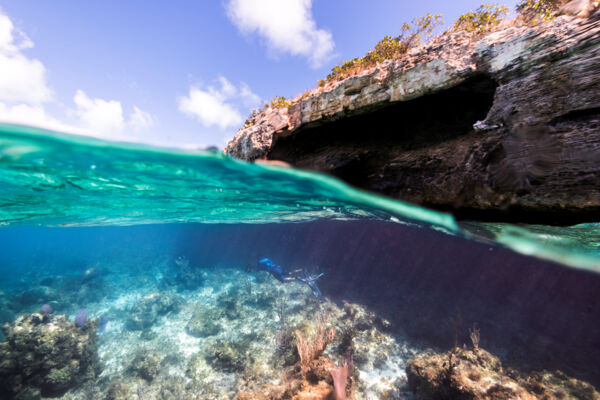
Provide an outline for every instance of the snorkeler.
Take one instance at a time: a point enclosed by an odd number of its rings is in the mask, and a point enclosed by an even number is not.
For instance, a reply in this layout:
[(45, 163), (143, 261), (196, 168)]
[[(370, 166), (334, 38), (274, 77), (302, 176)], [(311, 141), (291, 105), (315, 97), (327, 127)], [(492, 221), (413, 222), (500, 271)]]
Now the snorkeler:
[(270, 273), (274, 277), (281, 282), (294, 281), (299, 281), (308, 285), (311, 289), (314, 296), (318, 298), (322, 297), (322, 294), (315, 282), (324, 274), (322, 273), (315, 275), (309, 275), (306, 271), (303, 276), (298, 276), (304, 269), (298, 269), (290, 271), (274, 263), (268, 258), (264, 258), (259, 260), (256, 269), (251, 266), (246, 267), (248, 271), (255, 270), (265, 271)]

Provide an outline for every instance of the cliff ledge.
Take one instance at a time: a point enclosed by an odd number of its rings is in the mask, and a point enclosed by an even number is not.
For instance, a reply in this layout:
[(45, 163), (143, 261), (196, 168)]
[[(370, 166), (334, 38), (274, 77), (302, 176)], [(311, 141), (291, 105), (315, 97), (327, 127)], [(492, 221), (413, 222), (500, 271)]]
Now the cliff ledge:
[(459, 218), (537, 222), (560, 224), (600, 220), (600, 9), (585, 18), (563, 15), (550, 22), (533, 27), (510, 27), (477, 39), (467, 32), (447, 33), (397, 59), (388, 60), (358, 75), (314, 89), (300, 97), (288, 108), (267, 107), (251, 118), (229, 143), (226, 150), (231, 156), (250, 161), (261, 159), (286, 161), (296, 167), (328, 173), (358, 187), (429, 207), (453, 212)]

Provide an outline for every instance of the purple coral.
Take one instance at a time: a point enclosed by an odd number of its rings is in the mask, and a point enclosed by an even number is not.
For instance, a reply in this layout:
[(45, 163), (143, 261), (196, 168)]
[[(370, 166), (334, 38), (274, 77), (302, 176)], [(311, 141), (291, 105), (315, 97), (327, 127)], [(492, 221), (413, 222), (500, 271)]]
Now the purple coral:
[(88, 315), (87, 309), (83, 308), (78, 313), (75, 318), (74, 322), (76, 326), (81, 328), (82, 327), (86, 324)]
[(43, 304), (41, 308), (41, 314), (43, 315), (47, 315), (52, 313), (53, 312), (53, 308), (48, 304)]

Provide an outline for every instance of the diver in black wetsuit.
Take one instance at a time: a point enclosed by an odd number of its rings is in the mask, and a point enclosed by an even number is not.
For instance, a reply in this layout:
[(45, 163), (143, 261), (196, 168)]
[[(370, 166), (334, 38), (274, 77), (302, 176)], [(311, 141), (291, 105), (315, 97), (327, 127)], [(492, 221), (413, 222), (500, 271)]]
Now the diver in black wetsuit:
[(304, 270), (300, 269), (290, 271), (274, 263), (268, 258), (264, 258), (259, 260), (256, 268), (247, 267), (247, 270), (259, 270), (268, 272), (280, 282), (294, 281), (294, 280), (302, 282), (308, 285), (311, 289), (314, 295), (319, 298), (323, 296), (316, 284), (317, 279), (321, 277), (323, 273), (316, 275), (308, 275), (306, 272), (304, 276), (298, 276), (298, 274)]

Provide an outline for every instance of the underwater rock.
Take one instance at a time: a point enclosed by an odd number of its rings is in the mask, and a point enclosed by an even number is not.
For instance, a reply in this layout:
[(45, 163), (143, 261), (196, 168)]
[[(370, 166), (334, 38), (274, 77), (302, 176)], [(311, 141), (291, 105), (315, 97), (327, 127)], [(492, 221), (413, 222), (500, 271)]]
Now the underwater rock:
[(19, 310), (24, 310), (35, 305), (53, 303), (60, 302), (61, 298), (61, 294), (55, 289), (45, 286), (39, 286), (37, 287), (31, 287), (22, 291), (18, 291), (11, 296), (11, 301), (13, 304), (13, 308)]
[(251, 361), (251, 357), (248, 353), (248, 343), (244, 340), (235, 342), (227, 340), (217, 340), (215, 344), (210, 348), (205, 356), (206, 360), (213, 368), (224, 372), (235, 373), (242, 372)]
[(528, 390), (534, 394), (539, 398), (544, 399), (569, 399), (571, 398), (583, 400), (600, 400), (600, 393), (597, 392), (592, 385), (577, 379), (569, 377), (560, 371), (553, 372), (543, 371), (533, 373), (524, 378), (519, 379), (522, 385)]
[(444, 354), (435, 354), (417, 358), (409, 361), (406, 368), (409, 388), (413, 391), (416, 400), (445, 399), (492, 400), (519, 399), (523, 400), (534, 399), (564, 399), (571, 398), (595, 400), (600, 399), (600, 395), (594, 390), (593, 386), (581, 381), (567, 377), (559, 372), (553, 374), (547, 372), (537, 373), (524, 377), (515, 371), (510, 369), (505, 370), (497, 357), (480, 348), (471, 350), (456, 348)]
[(215, 309), (199, 305), (196, 308), (190, 320), (186, 326), (186, 331), (191, 335), (199, 338), (217, 335), (222, 329), (220, 322), (219, 324), (220, 313)]
[[(237, 396), (237, 400), (246, 399), (335, 399), (341, 400), (346, 398), (346, 386), (351, 387), (352, 379), (346, 380), (352, 373), (351, 356), (347, 357), (347, 362), (344, 366), (336, 367), (335, 363), (328, 357), (323, 354), (327, 346), (335, 337), (336, 327), (327, 328), (328, 314), (321, 314), (316, 320), (315, 326), (305, 325), (298, 326), (294, 331), (296, 338), (294, 345), (297, 349), (298, 359), (295, 364), (285, 368), (279, 385), (268, 385), (258, 390), (240, 392)], [(284, 327), (279, 331), (286, 335), (291, 328)], [(337, 392), (334, 392), (334, 375), (337, 380)], [(344, 370), (343, 383), (340, 375), (335, 372)]]
[(49, 305), (53, 311), (65, 311), (71, 308), (75, 304), (87, 304), (91, 302), (96, 302), (105, 297), (108, 292), (107, 288), (108, 284), (104, 276), (96, 268), (89, 268), (79, 275), (71, 276), (45, 276), (38, 281), (22, 281), (22, 289), (13, 291), (7, 298), (10, 302), (10, 308), (16, 311), (17, 314), (39, 310), (39, 304)]
[(532, 400), (536, 397), (531, 395), (514, 380), (508, 377), (504, 373), (499, 359), (482, 349), (476, 350), (466, 350), (457, 348), (445, 354), (437, 354), (410, 360), (407, 364), (406, 370), (408, 378), (408, 385), (415, 395), (415, 399), (458, 399), (515, 399)]
[(18, 317), (12, 324), (6, 324), (4, 328), (6, 339), (0, 346), (0, 399), (37, 399), (41, 397), (57, 396), (88, 379), (95, 377), (98, 369), (96, 335), (97, 321), (92, 320), (80, 329), (64, 315), (43, 314), (32, 314)]
[(387, 60), (354, 76), (316, 88), (297, 98), (289, 108), (268, 107), (254, 116), (227, 145), (226, 152), (234, 157), (251, 161), (258, 159), (282, 160), (296, 167), (329, 173), (355, 186), (414, 203), (454, 213), (462, 218), (506, 220), (570, 224), (582, 221), (597, 221), (600, 214), (600, 103), (600, 48), (597, 44), (600, 33), (600, 10), (596, 9), (587, 19), (564, 15), (549, 22), (532, 27), (512, 25), (481, 38), (465, 32), (447, 33), (397, 59)]
[(198, 381), (202, 382), (206, 380), (208, 374), (207, 370), (210, 369), (207, 365), (206, 360), (204, 355), (200, 353), (194, 353), (190, 358), (186, 366), (186, 377), (192, 380)]
[(288, 366), (293, 365), (299, 361), (300, 357), (297, 350), (297, 337), (293, 329), (289, 325), (285, 324), (279, 328), (276, 337), (276, 354), (283, 362), (283, 366)]
[(201, 272), (190, 268), (185, 268), (187, 269), (181, 270), (177, 273), (175, 281), (177, 286), (185, 290), (195, 290), (202, 286), (204, 280)]
[(181, 378), (175, 377), (170, 377), (161, 382), (158, 392), (155, 396), (150, 395), (146, 397), (150, 398), (155, 398), (163, 400), (178, 400), (192, 398), (200, 398), (197, 393), (193, 390), (187, 391), (185, 382)]
[(199, 288), (203, 284), (204, 280), (203, 274), (199, 269), (191, 267), (189, 260), (185, 257), (179, 256), (175, 261), (177, 268), (177, 272), (175, 278), (175, 284), (179, 287), (185, 290), (194, 290)]
[(272, 290), (255, 290), (251, 292), (252, 293), (245, 298), (244, 304), (252, 307), (258, 309), (263, 310), (268, 309), (276, 302), (277, 298), (276, 293)]
[(129, 392), (128, 387), (120, 379), (116, 379), (118, 380), (111, 381), (106, 391), (105, 400), (127, 400)]
[(288, 399), (292, 400), (315, 399), (335, 399), (334, 394), (333, 379), (331, 375), (331, 371), (335, 370), (336, 366), (331, 360), (325, 357), (320, 357), (319, 359), (311, 361), (308, 374), (304, 376), (299, 365), (287, 368), (283, 372), (283, 376), (279, 385), (269, 385), (259, 390), (238, 392), (236, 399), (240, 400), (271, 399)]
[[(13, 308), (14, 304), (11, 299), (9, 295), (0, 290), (0, 326), (4, 325), (4, 323), (8, 322), (12, 322), (15, 318), (17, 314)], [(0, 332), (0, 338), (4, 338), (2, 332)]]
[(354, 330), (363, 331), (376, 327), (382, 330), (387, 330), (390, 326), (390, 322), (371, 312), (366, 309), (355, 304), (344, 302), (343, 307), (345, 313), (343, 318), (348, 320)]
[(64, 305), (77, 304), (84, 304), (97, 301), (105, 297), (109, 292), (109, 283), (104, 275), (98, 268), (90, 267), (78, 275), (66, 277), (57, 280), (54, 286), (58, 289), (61, 294), (60, 303)]
[(220, 311), (227, 319), (232, 320), (236, 320), (240, 318), (242, 314), (241, 309), (241, 297), (239, 289), (236, 288), (236, 290), (232, 290), (224, 293), (218, 296), (216, 303), (217, 307)]
[(128, 370), (138, 376), (148, 381), (151, 381), (158, 376), (160, 369), (160, 360), (157, 353), (144, 349), (139, 349), (133, 356), (133, 358), (129, 364)]
[(126, 321), (126, 326), (131, 330), (143, 330), (152, 326), (156, 321), (158, 317), (165, 315), (171, 312), (177, 312), (180, 310), (182, 301), (178, 296), (167, 293), (153, 293), (148, 295), (147, 295), (138, 301), (131, 310), (129, 316)]
[(89, 283), (89, 282), (101, 280), (101, 275), (98, 269), (93, 267), (91, 267), (87, 269), (81, 275), (76, 278), (80, 283), (81, 284)]

